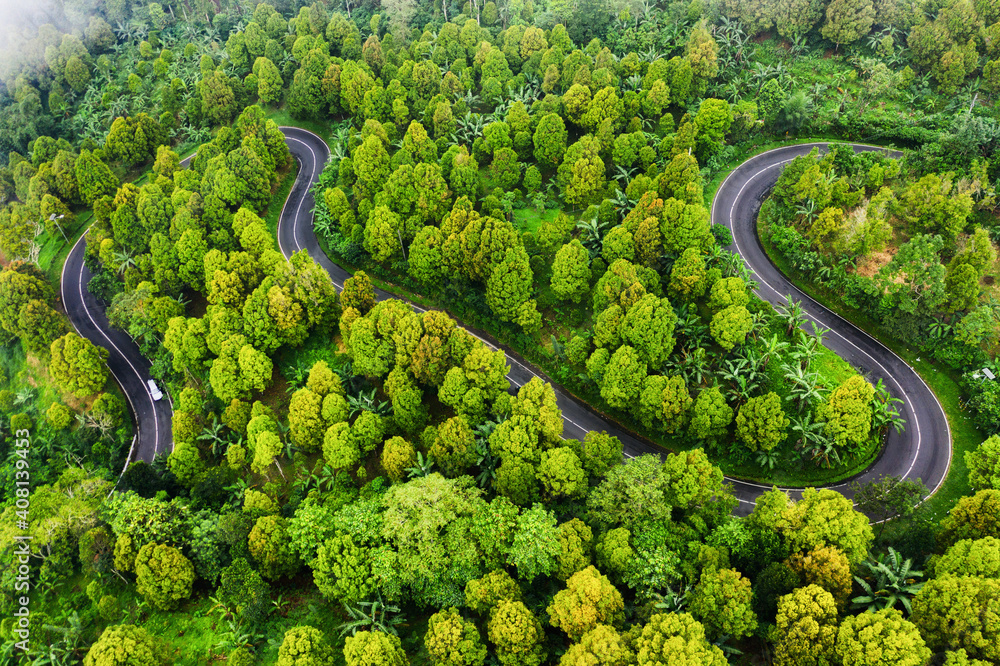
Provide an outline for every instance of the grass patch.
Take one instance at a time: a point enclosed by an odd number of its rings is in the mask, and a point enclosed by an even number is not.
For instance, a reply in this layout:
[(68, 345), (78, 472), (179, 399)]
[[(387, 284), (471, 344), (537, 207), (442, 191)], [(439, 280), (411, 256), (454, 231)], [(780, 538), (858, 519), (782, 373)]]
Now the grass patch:
[(332, 132), (334, 125), (332, 122), (315, 121), (294, 119), (286, 108), (283, 106), (275, 108), (267, 108), (265, 111), (265, 116), (270, 119), (275, 121), (279, 126), (287, 126), (301, 128), (312, 132), (318, 135), (329, 144), (332, 138)]
[(820, 383), (832, 389), (858, 373), (853, 367), (829, 348), (822, 346), (817, 357), (810, 366), (810, 370), (816, 372), (820, 378)]
[(524, 232), (536, 233), (543, 221), (554, 221), (561, 211), (558, 209), (552, 209), (546, 208), (542, 213), (533, 207), (525, 207), (527, 208), (514, 209), (512, 213), (512, 223), (518, 230)]
[(215, 645), (221, 640), (228, 627), (219, 623), (217, 617), (208, 613), (214, 602), (206, 598), (195, 598), (180, 611), (172, 612), (155, 611), (141, 624), (145, 629), (162, 640), (169, 655), (170, 663), (180, 666), (195, 666), (209, 663)]
[(842, 300), (828, 290), (817, 287), (816, 283), (796, 270), (775, 249), (768, 238), (758, 232), (761, 242), (771, 261), (800, 289), (839, 315), (873, 336), (910, 364), (933, 391), (944, 410), (950, 426), (952, 438), (952, 460), (947, 476), (939, 489), (926, 503), (926, 509), (931, 517), (936, 520), (943, 518), (960, 497), (971, 494), (971, 488), (968, 483), (968, 470), (964, 459), (965, 453), (975, 449), (985, 438), (962, 408), (960, 381), (958, 373), (948, 368), (937, 365), (921, 357), (921, 351), (894, 336), (883, 327), (864, 313), (843, 304)]

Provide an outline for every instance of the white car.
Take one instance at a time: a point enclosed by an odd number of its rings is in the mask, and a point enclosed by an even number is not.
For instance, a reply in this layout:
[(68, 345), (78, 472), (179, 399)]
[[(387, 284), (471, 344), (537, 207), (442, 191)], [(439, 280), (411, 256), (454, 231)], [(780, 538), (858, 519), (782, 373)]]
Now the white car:
[(154, 401), (158, 401), (162, 399), (163, 395), (153, 379), (149, 379), (147, 383), (149, 390), (151, 396)]

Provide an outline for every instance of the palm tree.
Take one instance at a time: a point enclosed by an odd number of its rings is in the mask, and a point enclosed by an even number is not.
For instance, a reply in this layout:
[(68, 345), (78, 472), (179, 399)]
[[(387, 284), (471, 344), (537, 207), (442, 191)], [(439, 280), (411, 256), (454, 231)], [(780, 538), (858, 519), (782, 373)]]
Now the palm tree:
[(773, 358), (779, 355), (788, 348), (789, 343), (778, 338), (777, 334), (773, 334), (769, 339), (764, 339), (761, 343), (762, 358), (761, 363), (762, 367), (766, 367), (769, 361)]
[(893, 427), (897, 432), (901, 432), (905, 426), (906, 420), (901, 416), (897, 405), (902, 404), (902, 400), (891, 395), (885, 387), (881, 377), (875, 387), (875, 394), (873, 402), (873, 426), (877, 431), (887, 426)]
[(118, 264), (117, 273), (120, 275), (124, 274), (129, 268), (135, 268), (135, 259), (129, 251), (125, 250), (120, 252), (115, 252), (113, 255), (114, 262)]
[(581, 240), (590, 253), (591, 258), (598, 256), (602, 248), (602, 239), (604, 228), (608, 225), (605, 223), (600, 223), (597, 217), (590, 219), (582, 219), (576, 224), (576, 229), (581, 231)]
[(358, 631), (371, 630), (393, 635), (399, 635), (396, 626), (403, 623), (405, 619), (400, 613), (400, 607), (385, 604), (380, 596), (374, 601), (365, 601), (352, 606), (345, 603), (344, 608), (351, 619), (340, 625), (340, 635), (343, 636), (349, 633), (353, 636)]
[(786, 304), (778, 306), (778, 317), (787, 325), (786, 334), (790, 338), (792, 335), (793, 331), (800, 327), (805, 321), (805, 314), (800, 302), (793, 300), (792, 295), (786, 295)]
[(625, 192), (620, 189), (616, 190), (612, 201), (615, 209), (618, 213), (621, 219), (624, 219), (634, 208), (638, 202), (636, 200), (629, 198)]
[(868, 612), (894, 608), (898, 602), (902, 604), (908, 615), (912, 612), (910, 599), (920, 591), (925, 583), (916, 581), (923, 576), (923, 572), (913, 569), (911, 559), (905, 559), (890, 546), (887, 555), (881, 554), (875, 559), (869, 558), (861, 564), (869, 571), (865, 577), (855, 576), (855, 580), (865, 593), (851, 600), (856, 608), (864, 608)]
[(704, 347), (698, 347), (689, 352), (686, 349), (683, 353), (679, 363), (679, 368), (681, 373), (689, 384), (698, 385), (706, 384), (706, 380), (709, 376), (709, 361)]
[(832, 460), (840, 463), (838, 452), (834, 448), (835, 442), (825, 434), (825, 423), (814, 421), (811, 410), (802, 415), (791, 417), (791, 430), (796, 436), (795, 449), (800, 450), (812, 460), (825, 467), (829, 467)]
[(223, 435), (224, 424), (220, 422), (217, 416), (213, 412), (211, 424), (205, 426), (202, 432), (197, 436), (197, 440), (211, 442), (212, 456), (217, 458), (221, 446), (228, 445), (228, 441)]
[(808, 369), (811, 363), (820, 353), (821, 339), (817, 337), (811, 336), (800, 328), (798, 331), (798, 339), (794, 349), (789, 353), (793, 359), (798, 360), (804, 371)]
[(818, 374), (810, 373), (799, 364), (784, 364), (783, 369), (785, 378), (790, 384), (789, 394), (785, 400), (797, 400), (797, 410), (801, 413), (813, 400), (818, 400), (822, 397), (818, 385)]
[(637, 170), (636, 168), (629, 168), (618, 165), (616, 165), (614, 178), (620, 182), (624, 180), (627, 184), (630, 181)]
[(417, 451), (417, 459), (413, 466), (406, 469), (408, 478), (412, 479), (425, 477), (432, 473), (434, 465), (434, 461), (429, 456), (425, 458), (422, 452)]

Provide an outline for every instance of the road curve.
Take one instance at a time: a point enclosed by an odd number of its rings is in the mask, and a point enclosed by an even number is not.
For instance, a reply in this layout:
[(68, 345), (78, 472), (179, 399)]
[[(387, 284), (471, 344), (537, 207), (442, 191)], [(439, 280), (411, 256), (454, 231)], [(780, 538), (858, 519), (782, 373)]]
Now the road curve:
[(84, 233), (72, 248), (63, 266), (60, 286), (63, 305), (71, 322), (78, 333), (95, 344), (108, 350), (107, 366), (125, 395), (136, 424), (136, 431), (126, 464), (134, 460), (152, 461), (158, 453), (172, 451), (171, 419), (172, 411), (168, 395), (154, 402), (146, 382), (150, 379), (150, 364), (142, 355), (136, 343), (123, 331), (111, 327), (107, 319), (105, 305), (86, 289), (93, 273), (84, 264), (86, 245)]
[[(874, 381), (881, 378), (894, 396), (903, 398), (902, 411), (908, 423), (902, 433), (891, 432), (880, 459), (858, 478), (863, 481), (886, 473), (921, 480), (935, 491), (946, 476), (951, 456), (950, 433), (944, 412), (931, 391), (913, 369), (883, 345), (802, 293), (788, 281), (766, 257), (756, 237), (756, 214), (760, 204), (777, 179), (784, 164), (818, 145), (823, 150), (827, 144), (810, 144), (777, 149), (752, 158), (733, 171), (717, 191), (712, 208), (712, 223), (724, 224), (734, 232), (733, 250), (742, 256), (760, 284), (757, 295), (775, 305), (784, 302), (786, 293), (801, 301), (810, 319), (831, 330), (823, 342)], [(91, 275), (83, 264), (83, 239), (73, 248), (64, 267), (62, 281), (63, 302), (79, 334), (110, 350), (108, 365), (129, 399), (139, 432), (132, 454), (135, 459), (151, 460), (157, 452), (170, 450), (170, 407), (166, 400), (153, 402), (145, 385), (149, 366), (132, 340), (123, 332), (109, 328), (102, 304), (84, 289)], [(328, 145), (318, 136), (300, 128), (281, 127), (291, 153), (301, 167), (280, 215), (277, 232), (279, 248), (286, 258), (303, 249), (326, 270), (339, 290), (351, 273), (331, 261), (322, 250), (313, 229), (313, 199), (311, 191), (329, 157)], [(590, 430), (606, 431), (622, 440), (626, 457), (663, 452), (608, 422), (583, 403), (556, 387), (556, 397), (564, 419), (564, 438), (581, 438)], [(770, 486), (728, 478), (739, 501), (736, 513), (745, 514), (751, 511), (756, 497)], [(510, 369), (508, 377), (517, 388), (536, 376), (547, 379), (542, 373), (505, 347)], [(850, 497), (846, 482), (830, 486)], [(380, 289), (375, 292), (379, 300), (397, 297)], [(489, 347), (497, 349), (495, 342), (478, 335)], [(800, 489), (788, 488), (796, 496)], [(864, 145), (857, 150), (873, 150)]]
[[(756, 222), (759, 208), (788, 162), (816, 148), (825, 153), (830, 143), (812, 143), (779, 148), (762, 153), (741, 164), (724, 181), (713, 199), (712, 224), (723, 224), (731, 230), (734, 241), (730, 249), (741, 256), (759, 285), (756, 294), (774, 306), (786, 303), (786, 294), (801, 302), (809, 321), (829, 330), (823, 343), (875, 383), (881, 379), (891, 394), (902, 401), (900, 412), (907, 422), (903, 432), (890, 431), (880, 459), (853, 480), (863, 483), (883, 475), (894, 475), (923, 482), (932, 492), (937, 490), (947, 475), (951, 460), (951, 434), (947, 418), (935, 395), (912, 367), (877, 340), (808, 296), (792, 284), (767, 257), (757, 235)], [(848, 496), (853, 496), (846, 482), (829, 486)], [(885, 150), (874, 146), (851, 144), (857, 152)], [(752, 483), (739, 482), (738, 489), (754, 487)]]

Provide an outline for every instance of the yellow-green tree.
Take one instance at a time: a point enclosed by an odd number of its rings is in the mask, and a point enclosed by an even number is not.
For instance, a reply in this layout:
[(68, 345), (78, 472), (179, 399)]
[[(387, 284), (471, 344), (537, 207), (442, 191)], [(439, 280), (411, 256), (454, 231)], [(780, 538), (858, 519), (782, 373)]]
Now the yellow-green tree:
[(613, 624), (623, 618), (624, 606), (621, 594), (610, 581), (592, 565), (572, 575), (568, 580), (566, 588), (556, 594), (547, 610), (552, 626), (562, 629), (572, 639), (577, 639), (600, 624)]

